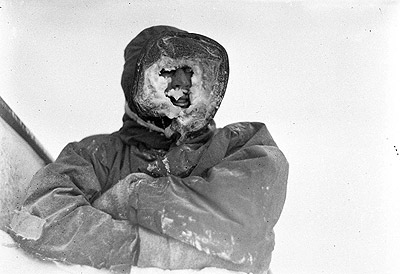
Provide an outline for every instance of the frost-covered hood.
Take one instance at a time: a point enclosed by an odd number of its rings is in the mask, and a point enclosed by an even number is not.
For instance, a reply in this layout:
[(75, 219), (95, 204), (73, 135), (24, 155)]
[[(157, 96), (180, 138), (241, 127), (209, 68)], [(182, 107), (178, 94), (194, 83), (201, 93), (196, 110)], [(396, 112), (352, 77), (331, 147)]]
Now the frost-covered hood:
[[(226, 89), (229, 72), (228, 57), (224, 48), (214, 40), (198, 34), (191, 33), (167, 26), (155, 26), (144, 30), (128, 44), (125, 50), (125, 64), (121, 82), (129, 109), (144, 121), (149, 122), (163, 129), (167, 137), (179, 132), (181, 143), (191, 133), (199, 131), (206, 126), (213, 118), (221, 103)], [(165, 92), (169, 80), (160, 75), (161, 70), (173, 70), (184, 66), (192, 68), (193, 74), (191, 78), (192, 85), (189, 91), (190, 103), (189, 108), (183, 108), (174, 105)]]

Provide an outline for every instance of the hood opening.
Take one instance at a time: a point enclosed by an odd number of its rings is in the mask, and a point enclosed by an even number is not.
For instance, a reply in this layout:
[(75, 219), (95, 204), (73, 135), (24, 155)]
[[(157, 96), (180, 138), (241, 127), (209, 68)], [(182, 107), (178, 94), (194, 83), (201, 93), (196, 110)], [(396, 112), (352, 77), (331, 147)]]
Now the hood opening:
[[(213, 72), (219, 64), (216, 62), (206, 62), (202, 63), (201, 60), (181, 59), (173, 59), (169, 57), (163, 56), (161, 58), (145, 70), (144, 75), (142, 91), (134, 97), (135, 101), (147, 115), (155, 117), (165, 116), (171, 119), (179, 118), (181, 122), (188, 122), (189, 116), (194, 115), (200, 116), (194, 112), (204, 112), (201, 114), (205, 115), (207, 111), (215, 108), (217, 101), (213, 97), (213, 92), (212, 87), (217, 83)], [(169, 83), (172, 79), (163, 77), (160, 73), (162, 71), (172, 71), (182, 67), (188, 67), (192, 68), (193, 72), (191, 79), (192, 84), (188, 91), (179, 88), (166, 91)], [(190, 106), (183, 108), (173, 104), (173, 100), (177, 100), (185, 94), (188, 94)]]

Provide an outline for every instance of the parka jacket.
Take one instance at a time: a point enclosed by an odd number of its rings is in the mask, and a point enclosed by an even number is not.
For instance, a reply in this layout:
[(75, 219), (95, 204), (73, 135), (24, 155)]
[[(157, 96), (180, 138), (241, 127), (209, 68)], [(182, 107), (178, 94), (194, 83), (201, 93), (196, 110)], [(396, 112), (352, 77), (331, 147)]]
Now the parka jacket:
[[(110, 134), (90, 136), (81, 141), (68, 144), (54, 162), (39, 170), (32, 180), (22, 207), (13, 218), (10, 232), (25, 250), (42, 257), (66, 262), (116, 270), (125, 270), (137, 264), (141, 246), (139, 228), (144, 228), (156, 235), (174, 240), (237, 266), (236, 270), (260, 273), (268, 270), (274, 243), (273, 228), (279, 218), (285, 201), (288, 172), (288, 163), (263, 123), (252, 122), (235, 123), (216, 130), (212, 118), (215, 112), (210, 114), (202, 128), (182, 141), (146, 126), (146, 122), (140, 117), (125, 113), (121, 130)], [(138, 64), (137, 57), (133, 62)], [(134, 109), (136, 114), (141, 110)]]

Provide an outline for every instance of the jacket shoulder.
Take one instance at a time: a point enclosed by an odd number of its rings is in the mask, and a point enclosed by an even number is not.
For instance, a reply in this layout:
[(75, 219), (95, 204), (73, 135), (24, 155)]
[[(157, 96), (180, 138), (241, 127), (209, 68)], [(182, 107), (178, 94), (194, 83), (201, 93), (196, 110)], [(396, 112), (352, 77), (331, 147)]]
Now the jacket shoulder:
[(224, 127), (220, 129), (224, 134), (228, 134), (231, 140), (236, 143), (244, 145), (246, 143), (254, 145), (260, 145), (277, 146), (265, 124), (261, 122), (237, 122), (235, 123), (229, 124)]
[(123, 145), (121, 139), (114, 133), (110, 134), (101, 134), (93, 135), (86, 137), (79, 141), (69, 143), (62, 151), (59, 157), (65, 156), (74, 153), (76, 153), (83, 157), (87, 159), (93, 158), (104, 158), (105, 155), (109, 155), (121, 150)]
[(266, 125), (264, 123), (260, 122), (236, 122), (227, 125), (222, 128), (224, 129), (226, 128), (233, 131), (243, 132), (250, 131), (257, 131), (264, 128), (267, 129)]
[(91, 135), (84, 138), (81, 141), (77, 142), (80, 145), (88, 147), (92, 145), (111, 145), (116, 144), (121, 142), (120, 138), (114, 133), (110, 134), (101, 134)]

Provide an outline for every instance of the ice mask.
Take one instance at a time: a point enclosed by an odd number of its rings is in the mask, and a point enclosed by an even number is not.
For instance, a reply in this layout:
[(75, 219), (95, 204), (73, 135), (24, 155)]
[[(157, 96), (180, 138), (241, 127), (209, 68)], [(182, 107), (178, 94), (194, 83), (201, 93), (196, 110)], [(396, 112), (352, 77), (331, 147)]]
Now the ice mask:
[[(185, 131), (193, 132), (199, 130), (207, 124), (206, 119), (215, 112), (222, 98), (216, 98), (213, 88), (218, 84), (215, 72), (219, 66), (219, 62), (212, 60), (197, 60), (181, 58), (176, 60), (166, 56), (161, 56), (161, 58), (144, 71), (144, 79), (142, 92), (136, 94), (135, 100), (139, 106), (151, 116), (158, 117), (165, 116), (173, 120), (169, 130), (178, 132), (182, 135), (185, 135)], [(190, 67), (193, 73), (191, 80), (191, 85), (189, 92), (190, 104), (188, 108), (182, 108), (173, 104), (170, 98), (171, 96), (177, 99), (182, 95), (183, 91), (179, 89), (173, 89), (166, 92), (169, 83), (172, 79), (161, 76), (160, 71), (171, 71), (183, 67)]]

